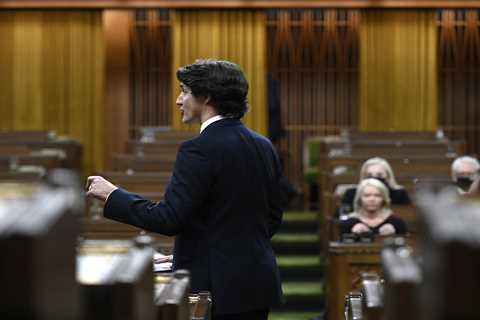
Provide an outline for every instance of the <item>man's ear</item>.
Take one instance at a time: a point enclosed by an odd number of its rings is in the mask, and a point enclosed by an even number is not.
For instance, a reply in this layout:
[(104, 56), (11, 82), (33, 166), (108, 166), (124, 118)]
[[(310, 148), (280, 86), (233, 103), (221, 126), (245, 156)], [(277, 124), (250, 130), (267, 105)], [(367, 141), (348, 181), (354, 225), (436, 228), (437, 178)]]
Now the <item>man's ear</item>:
[(204, 103), (207, 105), (210, 105), (211, 98), (210, 94), (209, 96), (206, 96), (205, 99)]
[(205, 105), (209, 105), (210, 100), (211, 100), (210, 96), (205, 96), (201, 95), (203, 96), (199, 96), (195, 99), (198, 99), (196, 100), (204, 104)]

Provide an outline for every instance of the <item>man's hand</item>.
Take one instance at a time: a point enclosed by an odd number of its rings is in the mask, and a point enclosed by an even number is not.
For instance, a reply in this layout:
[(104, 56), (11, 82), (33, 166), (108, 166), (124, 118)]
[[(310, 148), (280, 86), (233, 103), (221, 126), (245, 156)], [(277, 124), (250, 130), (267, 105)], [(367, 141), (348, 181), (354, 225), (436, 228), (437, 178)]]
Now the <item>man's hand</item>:
[(173, 255), (168, 255), (164, 256), (156, 257), (154, 255), (154, 263), (160, 263), (173, 262)]
[(105, 202), (110, 194), (112, 192), (117, 189), (117, 187), (102, 177), (100, 176), (90, 176), (87, 178), (86, 189), (87, 190), (86, 195), (89, 197), (93, 197), (100, 200)]

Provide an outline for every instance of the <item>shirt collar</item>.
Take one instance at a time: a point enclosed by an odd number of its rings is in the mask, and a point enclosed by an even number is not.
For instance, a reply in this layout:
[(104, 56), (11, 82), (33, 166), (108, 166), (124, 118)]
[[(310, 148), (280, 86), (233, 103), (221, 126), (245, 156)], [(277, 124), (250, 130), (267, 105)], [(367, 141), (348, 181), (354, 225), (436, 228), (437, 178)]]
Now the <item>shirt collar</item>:
[(201, 124), (200, 133), (207, 127), (214, 122), (218, 121), (219, 120), (224, 119), (224, 117), (220, 115), (216, 115), (208, 119), (204, 122)]

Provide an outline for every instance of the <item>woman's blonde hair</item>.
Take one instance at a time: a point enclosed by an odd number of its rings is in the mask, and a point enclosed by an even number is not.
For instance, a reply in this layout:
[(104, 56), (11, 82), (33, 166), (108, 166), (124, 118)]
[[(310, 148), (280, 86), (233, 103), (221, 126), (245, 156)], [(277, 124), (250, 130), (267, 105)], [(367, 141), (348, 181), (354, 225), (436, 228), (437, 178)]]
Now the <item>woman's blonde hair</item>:
[(369, 177), (367, 177), (367, 173), (368, 167), (369, 167), (373, 165), (378, 165), (382, 166), (385, 170), (387, 174), (386, 181), (391, 188), (394, 189), (399, 189), (403, 188), (402, 186), (398, 184), (396, 180), (392, 169), (390, 165), (385, 159), (379, 157), (375, 157), (369, 159), (364, 162), (361, 168), (360, 173), (360, 179), (359, 184), (365, 179)]
[(389, 195), (389, 191), (386, 186), (382, 182), (377, 179), (373, 178), (368, 178), (363, 180), (358, 184), (353, 203), (354, 205), (354, 212), (358, 213), (362, 205), (361, 200), (361, 196), (363, 195), (365, 187), (371, 186), (375, 188), (380, 191), (383, 201), (381, 210), (386, 210), (390, 211), (391, 200)]

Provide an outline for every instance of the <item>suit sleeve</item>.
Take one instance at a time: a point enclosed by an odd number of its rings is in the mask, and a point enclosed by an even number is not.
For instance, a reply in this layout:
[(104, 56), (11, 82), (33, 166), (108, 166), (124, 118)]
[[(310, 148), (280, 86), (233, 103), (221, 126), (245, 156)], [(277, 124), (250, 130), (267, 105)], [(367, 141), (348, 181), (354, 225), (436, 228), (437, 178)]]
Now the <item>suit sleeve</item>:
[(273, 155), (274, 177), (272, 185), (270, 189), (269, 200), (268, 225), (268, 230), (270, 238), (278, 231), (282, 221), (283, 212), (282, 199), (283, 197), (282, 192), (283, 192), (281, 184), (281, 168), (279, 160), (275, 150), (272, 150)]
[(110, 196), (105, 204), (104, 213), (105, 217), (135, 226), (145, 230), (171, 236), (180, 233), (189, 223), (191, 218), (201, 206), (211, 185), (212, 175), (207, 157), (200, 150), (192, 140), (182, 144), (178, 152), (172, 177), (168, 186), (163, 200), (159, 202), (153, 202), (121, 189), (115, 190)]

